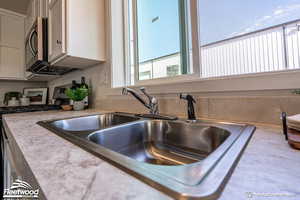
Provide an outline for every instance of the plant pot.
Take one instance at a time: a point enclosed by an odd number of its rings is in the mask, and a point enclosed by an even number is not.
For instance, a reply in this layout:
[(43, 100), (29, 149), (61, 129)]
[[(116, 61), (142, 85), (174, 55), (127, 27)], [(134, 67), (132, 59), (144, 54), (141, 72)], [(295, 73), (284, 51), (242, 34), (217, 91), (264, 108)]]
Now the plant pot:
[(84, 102), (85, 101), (74, 101), (73, 106), (73, 108), (75, 111), (79, 111), (84, 110), (85, 105)]

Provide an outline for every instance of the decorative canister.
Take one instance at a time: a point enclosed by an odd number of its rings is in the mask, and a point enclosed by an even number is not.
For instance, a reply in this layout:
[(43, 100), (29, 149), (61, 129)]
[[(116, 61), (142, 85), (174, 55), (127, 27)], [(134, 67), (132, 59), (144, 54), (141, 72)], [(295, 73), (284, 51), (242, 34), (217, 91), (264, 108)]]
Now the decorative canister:
[(30, 104), (30, 99), (28, 97), (24, 96), (21, 98), (20, 99), (21, 106), (29, 106)]

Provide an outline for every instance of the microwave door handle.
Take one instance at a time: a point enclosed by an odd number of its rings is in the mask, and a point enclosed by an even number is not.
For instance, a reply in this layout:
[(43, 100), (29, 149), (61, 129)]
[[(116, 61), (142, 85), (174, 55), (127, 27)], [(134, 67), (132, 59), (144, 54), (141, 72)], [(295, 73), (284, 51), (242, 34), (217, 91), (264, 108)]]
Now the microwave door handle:
[(37, 54), (36, 50), (35, 52), (32, 45), (32, 40), (35, 33), (36, 35), (36, 31), (34, 29), (31, 33), (28, 41), (31, 52), (34, 58)]
[(29, 46), (31, 53), (33, 56), (34, 58), (35, 56), (34, 51), (32, 45), (32, 41), (31, 43), (33, 35), (33, 34), (35, 30), (32, 30), (32, 32), (30, 34), (27, 42)]

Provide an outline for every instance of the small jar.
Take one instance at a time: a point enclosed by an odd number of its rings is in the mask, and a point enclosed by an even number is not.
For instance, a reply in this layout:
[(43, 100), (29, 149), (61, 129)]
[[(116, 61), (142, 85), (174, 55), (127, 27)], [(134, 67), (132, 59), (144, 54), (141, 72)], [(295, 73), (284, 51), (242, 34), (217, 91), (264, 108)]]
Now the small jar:
[(24, 95), (21, 99), (20, 97), (20, 100), (21, 106), (29, 106), (30, 104), (30, 99)]
[(12, 97), (12, 99), (8, 101), (8, 106), (11, 107), (15, 107), (20, 105), (19, 99), (18, 101), (16, 98), (17, 97)]

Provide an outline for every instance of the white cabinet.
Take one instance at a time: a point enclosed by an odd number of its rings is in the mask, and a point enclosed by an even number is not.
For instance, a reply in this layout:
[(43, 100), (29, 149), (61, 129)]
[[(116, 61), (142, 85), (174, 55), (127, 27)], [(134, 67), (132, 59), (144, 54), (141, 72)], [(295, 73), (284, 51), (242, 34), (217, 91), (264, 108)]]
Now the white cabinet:
[(0, 79), (24, 80), (24, 57), (25, 59), (24, 50), (24, 16), (20, 16), (16, 14), (12, 14), (11, 12), (6, 12), (2, 10), (0, 12)]
[(16, 164), (13, 157), (11, 148), (7, 139), (6, 138), (3, 147), (4, 145), (4, 152), (3, 173), (4, 171), (3, 178), (4, 188), (6, 189), (10, 188), (15, 180), (18, 179), (22, 180), (22, 178), (21, 174), (17, 168), (16, 169)]
[(65, 36), (65, 32), (64, 21), (63, 16), (65, 16), (65, 1), (63, 0), (55, 0), (57, 1), (52, 0), (51, 2), (52, 2), (49, 7), (49, 45), (49, 60), (50, 62), (55, 60), (59, 58), (65, 54), (66, 52), (65, 48), (66, 46), (65, 41), (66, 43)]
[(23, 52), (25, 52), (20, 49), (12, 47), (0, 47), (0, 78), (9, 79), (24, 79), (24, 67), (23, 56), (24, 58)]
[(105, 44), (105, 0), (49, 0), (49, 62), (53, 65), (76, 68), (82, 68), (94, 65), (101, 62), (105, 61), (106, 57)]
[(27, 8), (25, 24), (25, 31), (26, 35), (27, 35), (30, 29), (34, 23), (37, 17), (48, 17), (48, 0), (29, 0), (29, 3)]
[(38, 2), (36, 4), (38, 8), (38, 15), (36, 16), (43, 17), (48, 17), (48, 0), (34, 0)]
[(19, 18), (20, 17), (16, 17), (8, 15), (1, 15), (1, 20), (0, 25), (1, 23), (0, 33), (1, 31), (0, 35), (1, 39), (0, 38), (1, 44), (1, 45), (6, 46), (19, 48), (23, 43), (24, 41), (23, 36), (24, 38), (24, 30), (23, 32), (24, 26), (24, 20)]
[(27, 8), (25, 23), (25, 35), (27, 35), (30, 30), (30, 29), (34, 23), (35, 20), (37, 16), (37, 12), (35, 2), (34, 0), (30, 0)]
[(3, 171), (3, 188), (6, 189), (10, 188), (15, 180), (18, 179), (22, 180), (22, 171), (23, 166), (19, 165), (18, 164), (18, 156), (13, 152), (15, 152), (15, 148), (13, 148), (12, 140), (8, 137), (3, 127), (0, 131), (2, 134), (1, 144), (2, 150), (3, 168), (1, 174)]

